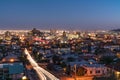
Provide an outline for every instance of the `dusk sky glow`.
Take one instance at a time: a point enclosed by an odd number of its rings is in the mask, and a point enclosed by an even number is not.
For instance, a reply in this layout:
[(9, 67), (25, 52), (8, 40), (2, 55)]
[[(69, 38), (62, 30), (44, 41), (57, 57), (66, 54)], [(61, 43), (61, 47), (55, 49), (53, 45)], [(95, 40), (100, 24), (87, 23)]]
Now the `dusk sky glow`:
[(48, 29), (52, 28), (61, 29), (79, 29), (86, 30), (107, 29), (115, 29), (120, 28), (120, 0), (0, 0), (0, 29), (31, 29), (34, 27), (35, 27), (39, 29)]

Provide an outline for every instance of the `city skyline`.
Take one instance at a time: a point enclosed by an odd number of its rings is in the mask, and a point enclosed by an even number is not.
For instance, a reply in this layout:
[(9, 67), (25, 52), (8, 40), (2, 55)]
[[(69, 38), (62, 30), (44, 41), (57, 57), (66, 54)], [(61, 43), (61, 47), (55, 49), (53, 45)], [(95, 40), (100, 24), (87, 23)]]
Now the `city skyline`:
[(71, 0), (67, 1), (63, 0), (18, 0), (20, 1), (12, 0), (1, 0), (0, 3), (0, 29), (31, 29), (35, 27), (35, 28), (40, 29), (65, 29), (72, 30), (70, 29), (78, 30), (76, 29), (87, 30), (108, 30), (115, 29), (119, 28), (120, 24), (119, 22), (120, 20), (120, 8), (119, 10), (120, 5), (120, 1), (118, 0), (99, 0), (101, 1), (95, 0)]

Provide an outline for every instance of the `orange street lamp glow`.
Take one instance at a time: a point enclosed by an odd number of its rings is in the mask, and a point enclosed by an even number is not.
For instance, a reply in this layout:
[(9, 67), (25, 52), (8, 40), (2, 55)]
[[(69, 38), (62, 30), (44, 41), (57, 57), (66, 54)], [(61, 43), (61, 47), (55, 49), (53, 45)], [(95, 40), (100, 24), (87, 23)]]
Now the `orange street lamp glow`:
[(4, 62), (7, 60), (5, 59), (1, 60)]
[(14, 59), (10, 59), (10, 62), (14, 62)]

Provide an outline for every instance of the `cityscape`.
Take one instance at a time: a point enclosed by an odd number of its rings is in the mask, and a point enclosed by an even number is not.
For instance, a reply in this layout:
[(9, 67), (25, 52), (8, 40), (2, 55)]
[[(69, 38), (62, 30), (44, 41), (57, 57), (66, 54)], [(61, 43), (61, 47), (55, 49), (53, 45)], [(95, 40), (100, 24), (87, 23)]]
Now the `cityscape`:
[(85, 32), (57, 30), (43, 30), (41, 31), (34, 28), (31, 30), (1, 30), (0, 33), (0, 57), (1, 61), (0, 66), (0, 80), (52, 80), (119, 80), (120, 78), (120, 69), (119, 65), (120, 59), (120, 33), (118, 28), (118, 30), (104, 31)]
[(0, 0), (0, 80), (120, 80), (120, 25), (119, 21), (120, 21), (120, 0), (100, 0), (102, 1), (94, 0), (70, 0), (68, 1), (62, 0), (10, 0), (12, 1), (7, 0)]

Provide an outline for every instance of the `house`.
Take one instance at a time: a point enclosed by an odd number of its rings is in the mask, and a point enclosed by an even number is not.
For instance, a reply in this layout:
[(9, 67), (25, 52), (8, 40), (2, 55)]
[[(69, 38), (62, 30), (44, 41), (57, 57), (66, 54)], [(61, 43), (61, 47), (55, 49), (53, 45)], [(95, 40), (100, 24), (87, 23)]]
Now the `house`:
[(87, 60), (82, 60), (78, 62), (70, 62), (69, 64), (71, 68), (71, 71), (75, 72), (75, 64), (76, 66), (76, 71), (78, 67), (81, 67), (85, 69), (85, 73), (84, 76), (100, 76), (107, 75), (108, 71), (108, 68), (102, 64), (99, 64), (95, 61), (91, 59), (92, 60), (85, 61)]
[(51, 50), (55, 52), (56, 53), (60, 53), (58, 54), (65, 53), (70, 53), (70, 51), (71, 51), (69, 47), (65, 48), (52, 48)]
[(111, 50), (112, 51), (116, 50), (120, 50), (120, 46), (118, 45), (105, 45), (104, 48), (107, 49)]
[(105, 65), (99, 64), (92, 64), (88, 65), (81, 66), (84, 67), (87, 71), (85, 75), (86, 76), (102, 76), (107, 74), (107, 67), (103, 66)]

